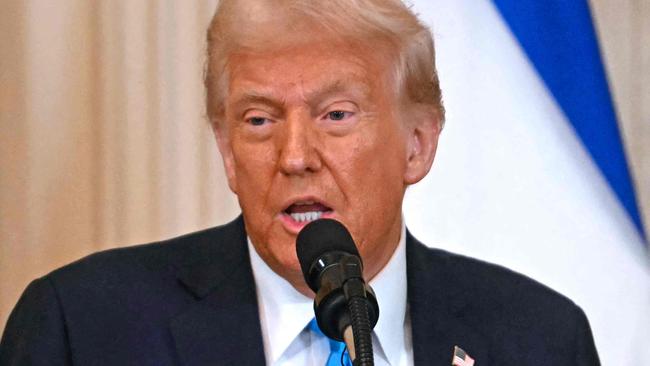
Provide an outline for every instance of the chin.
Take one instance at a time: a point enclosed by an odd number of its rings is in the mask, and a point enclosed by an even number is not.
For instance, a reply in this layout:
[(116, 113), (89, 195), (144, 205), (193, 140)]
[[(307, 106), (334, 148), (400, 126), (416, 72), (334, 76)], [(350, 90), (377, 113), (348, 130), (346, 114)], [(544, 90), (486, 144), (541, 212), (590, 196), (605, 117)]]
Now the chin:
[(299, 262), (295, 253), (286, 254), (279, 257), (275, 257), (278, 264), (277, 272), (282, 276), (286, 278), (288, 276), (294, 277), (298, 277), (302, 278), (302, 273), (301, 268)]
[(267, 246), (258, 252), (262, 258), (279, 275), (291, 281), (297, 278), (302, 278), (302, 274), (299, 262), (297, 256), (295, 243), (296, 237), (287, 235), (283, 233), (274, 238), (269, 238)]

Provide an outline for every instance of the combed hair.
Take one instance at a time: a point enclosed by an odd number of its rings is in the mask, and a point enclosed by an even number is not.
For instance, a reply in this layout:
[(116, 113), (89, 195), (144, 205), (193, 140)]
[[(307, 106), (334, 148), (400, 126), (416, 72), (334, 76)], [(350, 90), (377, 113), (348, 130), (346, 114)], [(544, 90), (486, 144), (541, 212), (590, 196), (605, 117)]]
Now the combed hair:
[(441, 124), (444, 120), (444, 110), (436, 67), (433, 41), (430, 30), (420, 22), (414, 13), (401, 0), (221, 0), (207, 32), (207, 58), (205, 74), (205, 81), (208, 116), (213, 123), (223, 117), (228, 78), (228, 58), (234, 52), (276, 49), (283, 46), (307, 43), (324, 34), (363, 44), (376, 41), (387, 45), (394, 67), (392, 74), (398, 88), (399, 96), (407, 102), (432, 106), (437, 113)]

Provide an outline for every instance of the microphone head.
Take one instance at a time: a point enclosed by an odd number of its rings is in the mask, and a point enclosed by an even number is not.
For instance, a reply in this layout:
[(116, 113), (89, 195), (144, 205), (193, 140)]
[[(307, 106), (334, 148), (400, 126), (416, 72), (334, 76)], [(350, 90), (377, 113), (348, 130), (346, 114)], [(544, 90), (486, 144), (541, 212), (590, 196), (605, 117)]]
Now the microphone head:
[(296, 251), (303, 275), (308, 284), (313, 288), (309, 281), (311, 265), (316, 261), (324, 254), (330, 252), (344, 252), (361, 258), (350, 233), (344, 225), (338, 221), (333, 219), (318, 219), (305, 226), (298, 234), (296, 242)]

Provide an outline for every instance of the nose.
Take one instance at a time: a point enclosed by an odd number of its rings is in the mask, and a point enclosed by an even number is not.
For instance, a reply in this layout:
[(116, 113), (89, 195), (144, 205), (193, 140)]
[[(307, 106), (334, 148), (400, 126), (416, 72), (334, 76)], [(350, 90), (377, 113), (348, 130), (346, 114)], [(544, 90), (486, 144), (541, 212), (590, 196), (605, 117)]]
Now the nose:
[(321, 169), (322, 162), (316, 148), (315, 144), (317, 141), (315, 134), (314, 124), (310, 117), (309, 113), (298, 111), (288, 116), (285, 122), (284, 129), (280, 143), (280, 170), (286, 175), (303, 176), (307, 174), (316, 172)]

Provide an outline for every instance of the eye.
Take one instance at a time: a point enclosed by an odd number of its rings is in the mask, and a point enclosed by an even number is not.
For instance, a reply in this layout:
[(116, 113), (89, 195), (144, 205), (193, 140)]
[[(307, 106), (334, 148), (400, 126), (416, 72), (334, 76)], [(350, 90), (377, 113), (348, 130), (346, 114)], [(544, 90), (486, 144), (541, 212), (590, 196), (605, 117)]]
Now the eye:
[(247, 119), (247, 122), (254, 126), (260, 126), (268, 122), (268, 119), (263, 117), (252, 117)]
[(327, 118), (328, 118), (335, 121), (339, 121), (351, 116), (353, 112), (348, 112), (337, 110), (336, 111), (332, 111), (327, 114)]

